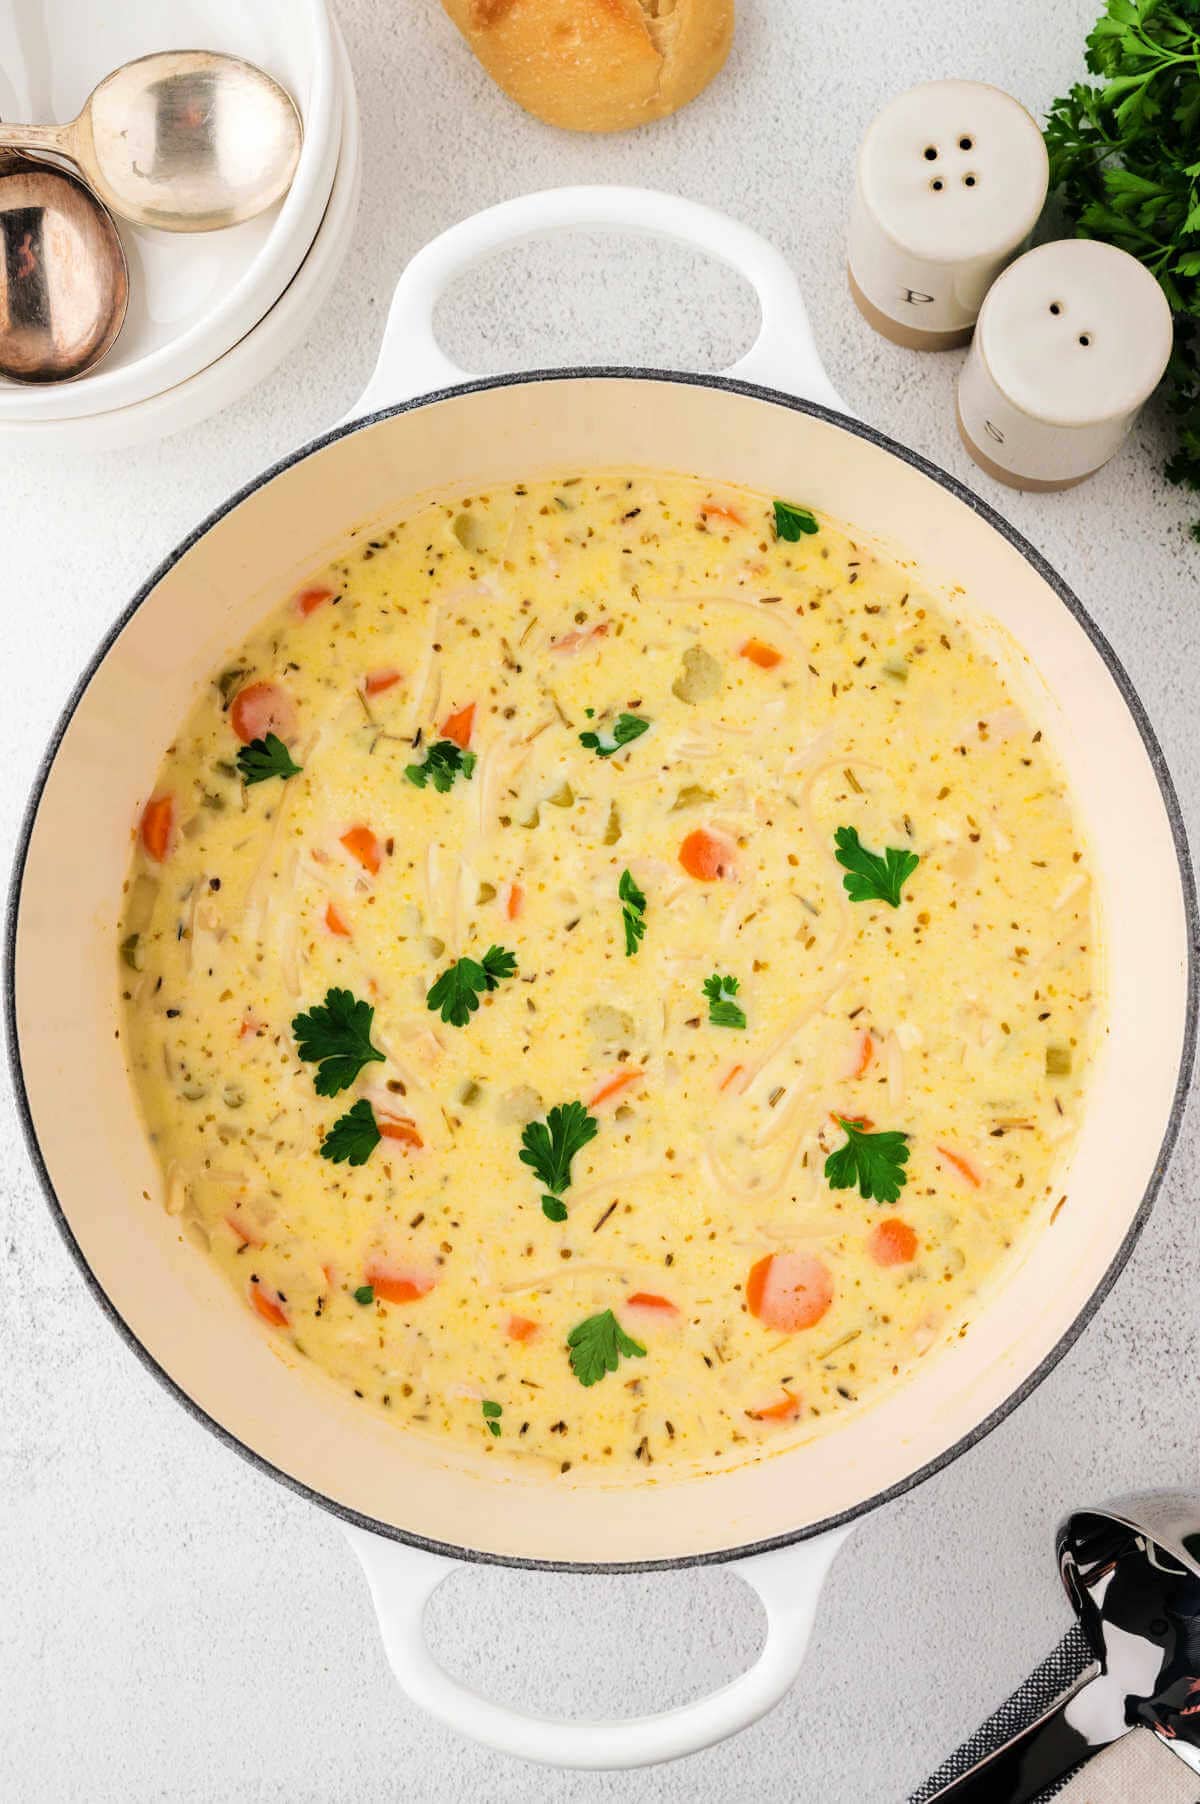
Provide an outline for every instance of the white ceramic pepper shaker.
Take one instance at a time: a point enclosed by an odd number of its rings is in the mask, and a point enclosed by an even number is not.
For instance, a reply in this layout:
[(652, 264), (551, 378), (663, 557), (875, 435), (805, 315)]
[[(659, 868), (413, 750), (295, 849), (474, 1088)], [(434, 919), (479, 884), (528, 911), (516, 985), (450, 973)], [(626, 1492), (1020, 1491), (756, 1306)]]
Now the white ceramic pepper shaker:
[(984, 296), (992, 282), (1029, 236), (1041, 212), (1048, 186), (1048, 159), (1040, 130), (1020, 102), (989, 84), (946, 79), (920, 85), (893, 99), (872, 122), (860, 146), (848, 249), (849, 282), (854, 301), (872, 326), (888, 339), (914, 349), (944, 349), (967, 343)]
[(1157, 281), (1134, 257), (1106, 243), (1071, 238), (1040, 246), (1018, 259), (999, 277), (984, 301), (970, 354), (962, 367), (958, 390), (958, 422), (966, 448), (983, 470), (1012, 487), (1052, 491), (1075, 485), (1112, 457), (1164, 373), (1173, 343), (1170, 307)]

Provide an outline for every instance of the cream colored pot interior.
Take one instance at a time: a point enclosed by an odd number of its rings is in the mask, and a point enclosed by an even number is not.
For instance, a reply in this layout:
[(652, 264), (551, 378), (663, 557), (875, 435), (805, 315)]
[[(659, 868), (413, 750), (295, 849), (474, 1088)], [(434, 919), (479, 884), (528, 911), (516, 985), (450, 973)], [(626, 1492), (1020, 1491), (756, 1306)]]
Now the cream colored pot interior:
[[(215, 1423), (281, 1472), (364, 1517), (440, 1544), (540, 1560), (600, 1562), (673, 1559), (760, 1543), (853, 1509), (945, 1454), (1018, 1391), (1071, 1328), (1118, 1255), (1149, 1185), (1170, 1123), (1187, 1033), (1188, 913), (1170, 821), (1152, 761), (1119, 687), (1090, 638), (1034, 566), (965, 503), (881, 446), (788, 406), (712, 386), (643, 378), (564, 377), (463, 392), (354, 431), (285, 469), (226, 514), (175, 562), (118, 635), (85, 690), (55, 756), (31, 833), (17, 925), (15, 980), (20, 1055), (34, 1130), (66, 1221), (101, 1288), (151, 1358)], [(730, 1474), (614, 1488), (509, 1475), (406, 1435), (320, 1379), (293, 1368), (165, 1212), (117, 1042), (115, 923), (132, 830), (164, 749), (198, 686), (261, 614), (360, 525), (401, 515), (414, 495), (584, 467), (670, 467), (794, 497), (855, 524), (863, 537), (911, 557), (934, 587), (959, 585), (1067, 763), (1094, 844), (1111, 962), (1110, 1032), (1079, 1148), (1061, 1187), (1067, 1203), (1010, 1267), (957, 1346), (928, 1358), (915, 1379), (834, 1434)]]

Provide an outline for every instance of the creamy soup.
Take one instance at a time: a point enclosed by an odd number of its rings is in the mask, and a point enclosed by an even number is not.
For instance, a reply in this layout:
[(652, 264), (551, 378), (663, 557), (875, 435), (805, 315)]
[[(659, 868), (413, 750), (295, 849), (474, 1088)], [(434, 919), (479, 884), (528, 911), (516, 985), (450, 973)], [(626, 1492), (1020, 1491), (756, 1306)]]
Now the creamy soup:
[(1100, 1022), (1097, 938), (1086, 850), (1057, 761), (1010, 694), (994, 657), (908, 574), (799, 504), (686, 479), (619, 473), (523, 484), (419, 507), (292, 594), (214, 675), (169, 748), (136, 834), (120, 935), (127, 1057), (164, 1176), (166, 1205), (297, 1367), (305, 1359), (405, 1428), (578, 1473), (742, 1461), (834, 1426), (969, 1326), (985, 1286), (1020, 1235), (1051, 1220)]

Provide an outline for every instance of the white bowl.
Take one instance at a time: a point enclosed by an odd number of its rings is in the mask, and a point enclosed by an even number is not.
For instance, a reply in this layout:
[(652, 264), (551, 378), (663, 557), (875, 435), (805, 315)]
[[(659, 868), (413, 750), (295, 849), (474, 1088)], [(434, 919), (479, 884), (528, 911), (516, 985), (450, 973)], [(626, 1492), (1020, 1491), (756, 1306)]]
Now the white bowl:
[(334, 25), (335, 70), (340, 91), (342, 134), (336, 173), (326, 209), (306, 259), (273, 307), (231, 350), (182, 383), (131, 405), (71, 420), (7, 422), (0, 419), (0, 444), (9, 449), (68, 451), (120, 448), (155, 440), (192, 425), (231, 404), (272, 371), (304, 338), (312, 319), (333, 288), (353, 232), (361, 183), (361, 131), (351, 69), (341, 33)]
[(223, 232), (179, 235), (118, 224), (130, 263), (131, 296), (128, 320), (114, 350), (95, 372), (74, 383), (41, 388), (0, 385), (0, 423), (77, 419), (138, 403), (192, 377), (235, 346), (274, 305), (310, 249), (328, 203), (340, 149), (344, 84), (339, 78), (327, 0), (260, 0), (252, 7), (205, 0), (125, 0), (120, 7), (96, 8), (80, 0), (15, 0), (6, 29), (0, 26), (0, 115), (7, 120), (66, 119), (75, 113), (95, 84), (113, 67), (156, 49), (201, 47), (233, 52), (263, 66), (289, 89), (300, 108), (305, 134), (295, 178), (281, 205), (259, 218)]

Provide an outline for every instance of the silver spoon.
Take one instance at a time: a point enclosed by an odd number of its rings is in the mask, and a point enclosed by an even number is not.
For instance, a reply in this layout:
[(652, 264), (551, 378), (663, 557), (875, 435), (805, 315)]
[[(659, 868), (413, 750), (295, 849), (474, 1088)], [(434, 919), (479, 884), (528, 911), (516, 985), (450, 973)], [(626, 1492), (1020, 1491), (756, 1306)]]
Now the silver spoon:
[(303, 127), (289, 94), (262, 70), (236, 57), (201, 51), (157, 53), (126, 64), (99, 83), (75, 120), (63, 125), (0, 125), (0, 145), (22, 152), (53, 153), (72, 162), (113, 212), (140, 225), (175, 231), (203, 231), (227, 227), (254, 217), (279, 200), (292, 182), (300, 151)]
[(94, 366), (110, 349), (124, 324), (128, 299), (128, 273), (123, 249), (110, 213), (84, 183), (66, 171), (33, 160), (0, 155), (0, 375), (24, 384), (73, 380)]
[(1080, 1678), (1044, 1715), (965, 1774), (937, 1792), (930, 1804), (1025, 1804), (1135, 1726), (1147, 1728), (1195, 1773), (1200, 1765), (1200, 1503), (1175, 1494), (1157, 1493), (1070, 1516), (1058, 1531), (1059, 1571), (1096, 1659)]

